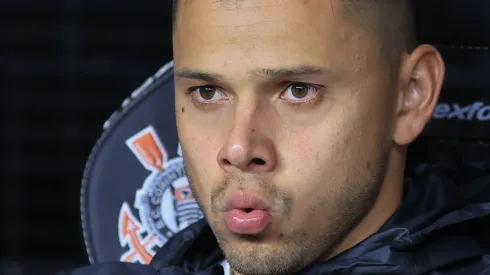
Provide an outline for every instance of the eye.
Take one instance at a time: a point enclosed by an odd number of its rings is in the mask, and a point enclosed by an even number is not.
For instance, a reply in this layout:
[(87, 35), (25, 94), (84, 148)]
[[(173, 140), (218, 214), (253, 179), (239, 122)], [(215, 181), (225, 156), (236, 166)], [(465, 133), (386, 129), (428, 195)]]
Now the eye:
[(291, 83), (283, 93), (281, 97), (293, 103), (303, 103), (315, 98), (317, 91), (317, 90), (313, 85), (304, 83)]
[(200, 86), (198, 87), (194, 87), (188, 90), (193, 98), (193, 100), (194, 100), (200, 103), (207, 104), (214, 103), (223, 99), (227, 97), (226, 96), (223, 91), (219, 88), (214, 86)]

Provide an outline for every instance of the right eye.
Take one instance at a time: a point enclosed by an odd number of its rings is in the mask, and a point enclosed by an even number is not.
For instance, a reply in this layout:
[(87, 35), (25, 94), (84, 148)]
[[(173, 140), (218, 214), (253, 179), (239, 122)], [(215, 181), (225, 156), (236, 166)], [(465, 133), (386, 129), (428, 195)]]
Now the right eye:
[(205, 104), (212, 104), (221, 101), (226, 98), (226, 96), (224, 92), (219, 88), (215, 86), (200, 86), (189, 89), (189, 91), (194, 101), (197, 101), (198, 103)]

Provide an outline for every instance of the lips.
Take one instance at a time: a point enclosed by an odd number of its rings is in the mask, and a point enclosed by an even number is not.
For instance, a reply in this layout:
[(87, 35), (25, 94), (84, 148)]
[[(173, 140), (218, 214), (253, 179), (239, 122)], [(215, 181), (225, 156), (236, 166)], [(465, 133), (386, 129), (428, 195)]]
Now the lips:
[(263, 232), (271, 220), (271, 216), (269, 212), (269, 208), (265, 200), (259, 196), (243, 192), (238, 192), (229, 197), (229, 198), (226, 202), (225, 221), (229, 229), (235, 234), (248, 235), (254, 235)]

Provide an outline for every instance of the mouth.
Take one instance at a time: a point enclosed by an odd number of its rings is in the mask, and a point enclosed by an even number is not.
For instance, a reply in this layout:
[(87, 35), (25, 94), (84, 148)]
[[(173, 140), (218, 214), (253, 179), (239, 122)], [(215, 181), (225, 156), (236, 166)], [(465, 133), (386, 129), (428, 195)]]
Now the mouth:
[(259, 196), (244, 192), (238, 192), (229, 197), (229, 198), (226, 202), (224, 217), (227, 226), (230, 231), (236, 234), (243, 235), (255, 235), (263, 232), (271, 221), (272, 216), (269, 211), (269, 207), (265, 200)]
[(260, 210), (269, 211), (270, 207), (266, 200), (260, 196), (249, 193), (242, 191), (237, 192), (230, 195), (225, 203), (224, 212), (229, 211), (235, 209), (239, 209), (245, 212), (250, 212), (254, 210)]

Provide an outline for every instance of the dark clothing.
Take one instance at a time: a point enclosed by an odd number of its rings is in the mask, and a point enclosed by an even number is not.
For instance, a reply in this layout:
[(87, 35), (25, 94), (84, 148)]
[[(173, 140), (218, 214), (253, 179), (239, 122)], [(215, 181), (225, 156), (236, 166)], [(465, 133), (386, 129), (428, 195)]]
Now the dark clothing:
[[(405, 274), (409, 275), (424, 274), (460, 274), (467, 275), (490, 274), (490, 256), (488, 243), (490, 239), (490, 175), (486, 172), (470, 178), (459, 184), (454, 183), (462, 176), (450, 171), (443, 165), (436, 165), (429, 165), (418, 165), (418, 176), (407, 179), (402, 204), (396, 212), (378, 232), (353, 248), (324, 263), (310, 266), (299, 274)], [(111, 274), (124, 275), (150, 275), (163, 274), (167, 275), (194, 274), (210, 275), (224, 273), (219, 263), (224, 259), (213, 234), (205, 220), (202, 220), (173, 237), (159, 251), (149, 266), (125, 263), (99, 264), (60, 274), (61, 275), (107, 275)]]

